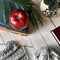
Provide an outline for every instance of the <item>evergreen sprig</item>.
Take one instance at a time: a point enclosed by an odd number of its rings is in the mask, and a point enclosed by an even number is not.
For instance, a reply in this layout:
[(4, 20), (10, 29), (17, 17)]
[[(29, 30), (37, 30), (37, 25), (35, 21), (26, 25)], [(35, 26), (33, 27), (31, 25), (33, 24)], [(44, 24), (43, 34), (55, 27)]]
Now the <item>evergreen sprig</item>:
[(3, 16), (4, 24), (6, 24), (6, 0), (4, 0), (3, 12)]
[[(38, 10), (38, 9), (34, 3), (30, 0), (9, 0), (9, 5), (8, 3), (9, 9), (9, 14), (11, 12), (12, 8), (10, 1), (13, 1), (16, 5), (16, 3), (20, 4), (21, 9), (25, 11), (29, 14), (30, 20), (30, 21), (32, 25), (35, 30), (38, 28), (38, 23), (39, 21), (42, 25), (42, 20), (43, 20), (39, 11)], [(4, 9), (5, 9), (5, 8), (4, 7)]]
[(21, 4), (23, 3), (24, 4), (30, 3), (31, 0), (12, 0), (14, 1)]
[(12, 11), (12, 8), (10, 0), (8, 0), (8, 7), (9, 15)]
[(36, 30), (37, 27), (38, 29), (38, 23), (39, 21), (42, 25), (43, 23), (42, 22), (43, 20), (39, 11), (38, 10), (37, 6), (30, 0), (13, 0), (16, 2), (21, 4), (25, 11), (29, 14), (30, 18), (30, 21), (34, 29)]

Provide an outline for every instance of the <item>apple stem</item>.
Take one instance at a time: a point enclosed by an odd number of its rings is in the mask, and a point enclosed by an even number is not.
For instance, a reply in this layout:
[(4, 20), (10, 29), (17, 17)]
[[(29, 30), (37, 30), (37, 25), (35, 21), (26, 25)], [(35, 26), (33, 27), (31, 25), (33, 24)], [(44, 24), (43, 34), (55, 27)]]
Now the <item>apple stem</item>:
[(15, 16), (16, 19), (19, 19), (19, 16)]

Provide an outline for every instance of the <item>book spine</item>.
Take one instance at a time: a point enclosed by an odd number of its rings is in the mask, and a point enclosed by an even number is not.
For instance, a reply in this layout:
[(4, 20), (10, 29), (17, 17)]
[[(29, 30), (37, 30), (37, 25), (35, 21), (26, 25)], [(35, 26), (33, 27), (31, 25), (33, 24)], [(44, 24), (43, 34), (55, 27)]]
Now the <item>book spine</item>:
[(59, 46), (60, 46), (60, 42), (56, 35), (55, 35), (53, 31), (51, 31), (51, 33), (55, 39)]

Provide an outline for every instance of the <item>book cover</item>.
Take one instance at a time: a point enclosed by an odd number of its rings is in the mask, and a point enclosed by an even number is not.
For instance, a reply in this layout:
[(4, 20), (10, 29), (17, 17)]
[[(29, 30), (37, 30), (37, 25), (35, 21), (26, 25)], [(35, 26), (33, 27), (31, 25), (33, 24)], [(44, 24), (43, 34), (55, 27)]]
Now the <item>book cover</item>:
[(60, 46), (60, 26), (56, 28), (51, 31), (52, 34), (55, 39)]
[[(23, 34), (27, 32), (28, 28), (26, 28), (22, 30), (16, 30), (12, 28), (9, 24), (8, 19), (9, 16), (8, 15), (8, 0), (6, 0), (6, 3), (7, 7), (6, 5), (7, 9), (6, 7), (7, 12), (6, 16), (7, 16), (6, 18), (7, 22), (8, 23), (4, 24), (3, 19), (3, 12), (4, 0), (0, 0), (0, 30), (2, 30), (15, 33), (18, 34), (23, 33)], [(11, 0), (12, 1), (11, 4), (14, 10), (16, 9), (15, 3)], [(17, 4), (20, 10), (20, 6), (17, 2)]]

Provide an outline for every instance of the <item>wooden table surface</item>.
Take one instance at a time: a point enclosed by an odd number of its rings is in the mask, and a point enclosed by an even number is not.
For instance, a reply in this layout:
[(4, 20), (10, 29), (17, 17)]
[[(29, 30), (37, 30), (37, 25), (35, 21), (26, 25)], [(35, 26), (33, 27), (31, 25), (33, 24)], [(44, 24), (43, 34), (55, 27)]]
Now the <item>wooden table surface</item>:
[[(48, 46), (53, 47), (57, 49), (57, 48), (60, 48), (56, 41), (50, 32), (51, 30), (53, 30), (54, 28), (60, 26), (60, 16), (57, 16), (52, 18), (51, 17), (52, 21), (49, 19), (50, 18), (44, 17), (43, 26), (39, 24), (39, 29), (37, 29), (37, 31), (34, 31), (34, 29), (30, 26), (29, 32), (30, 32), (30, 34), (28, 34), (28, 36), (20, 36), (12, 33), (6, 32), (5, 31), (0, 31), (0, 42), (1, 44), (5, 44), (7, 41), (11, 41), (14, 40), (14, 41), (18, 41), (20, 44), (24, 46), (28, 46), (26, 47), (30, 56), (30, 60), (36, 60), (34, 53), (36, 52), (36, 50), (40, 49), (41, 47), (47, 47), (47, 44)], [(0, 45), (0, 52), (1, 50), (4, 49), (5, 45)], [(38, 0), (35, 1), (35, 0), (33, 0), (36, 3), (38, 4)], [(54, 22), (52, 23), (52, 22)], [(54, 25), (56, 25), (54, 26)], [(53, 23), (54, 23), (54, 24)]]

